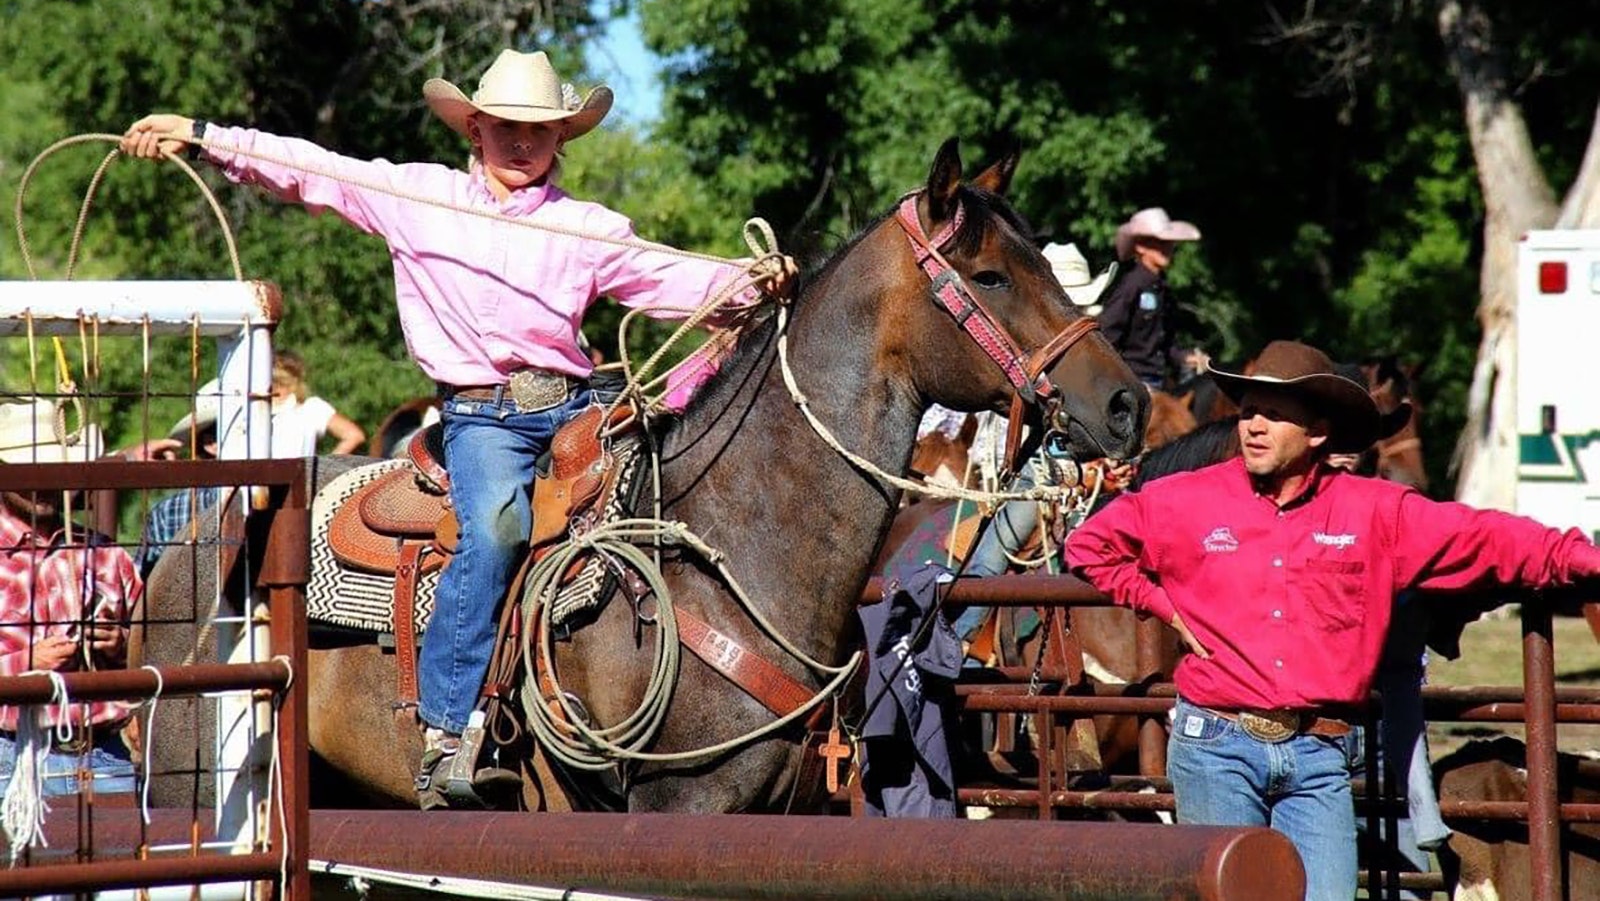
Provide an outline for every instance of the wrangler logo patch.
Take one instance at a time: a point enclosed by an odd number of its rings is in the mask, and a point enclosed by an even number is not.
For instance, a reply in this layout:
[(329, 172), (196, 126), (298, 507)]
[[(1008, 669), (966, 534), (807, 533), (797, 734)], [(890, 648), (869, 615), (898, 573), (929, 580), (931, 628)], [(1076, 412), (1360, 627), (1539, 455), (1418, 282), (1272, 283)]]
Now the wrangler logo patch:
[(1349, 533), (1333, 535), (1321, 532), (1314, 532), (1312, 537), (1317, 544), (1341, 549), (1354, 546), (1357, 540), (1357, 535)]

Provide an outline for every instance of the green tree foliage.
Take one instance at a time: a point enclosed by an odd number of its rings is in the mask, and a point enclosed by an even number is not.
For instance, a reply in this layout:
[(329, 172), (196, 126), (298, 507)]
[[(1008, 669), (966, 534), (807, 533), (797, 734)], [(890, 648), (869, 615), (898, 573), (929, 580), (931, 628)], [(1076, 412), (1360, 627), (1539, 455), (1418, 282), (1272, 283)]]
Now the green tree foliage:
[[(690, 151), (695, 169), (727, 196), (790, 226), (790, 245), (814, 252), (861, 225), (922, 178), (933, 149), (946, 135), (961, 135), (969, 157), (988, 157), (1013, 140), (1025, 150), (1012, 194), (1021, 211), (1051, 240), (1078, 240), (1094, 262), (1109, 259), (1115, 226), (1138, 207), (1157, 205), (1201, 225), (1205, 240), (1180, 252), (1171, 279), (1205, 326), (1194, 338), (1224, 365), (1237, 364), (1272, 337), (1302, 337), (1349, 359), (1390, 353), (1419, 366), (1430, 469), (1441, 494), (1476, 350), (1475, 308), (1481, 210), (1455, 86), (1442, 59), (1431, 4), (1375, 3), (1256, 5), (1231, 3), (1129, 4), (1102, 0), (1064, 5), (1018, 0), (853, 0), (849, 4), (798, 0), (639, 0), (647, 40), (670, 64), (663, 134)], [(1531, 114), (1570, 176), (1593, 116), (1598, 43), (1591, 34), (1597, 4), (1551, 1), (1500, 9)], [(1294, 16), (1328, 9), (1328, 34), (1360, 37), (1353, 54), (1335, 56), (1323, 36), (1294, 31)]]
[[(649, 44), (669, 63), (664, 116), (654, 135), (613, 124), (569, 148), (564, 184), (634, 216), (641, 235), (689, 248), (740, 256), (739, 223), (754, 214), (771, 220), (788, 250), (816, 260), (922, 181), (934, 147), (954, 133), (974, 165), (1017, 143), (1025, 153), (1012, 195), (1043, 240), (1078, 241), (1096, 264), (1109, 260), (1114, 226), (1135, 209), (1154, 204), (1200, 224), (1206, 239), (1180, 252), (1171, 280), (1203, 324), (1193, 338), (1224, 364), (1238, 364), (1269, 338), (1301, 336), (1348, 358), (1390, 352), (1420, 366), (1430, 464), (1440, 486), (1478, 338), (1474, 313), (1482, 213), (1459, 98), (1440, 51), (1432, 4), (1356, 0), (1315, 4), (1040, 2), (1036, 0), (635, 0)], [(432, 74), (469, 85), (502, 45), (551, 49), (562, 71), (581, 71), (597, 7), (571, 0), (513, 5), (495, 0), (321, 4), (206, 0), (10, 0), (0, 39), (0, 200), (11, 206), (25, 165), (50, 142), (75, 133), (116, 132), (145, 111), (172, 110), (309, 137), (344, 153), (401, 160), (462, 160), (464, 144), (429, 116), (418, 88)], [(225, 184), (202, 166), (237, 232), (244, 274), (280, 285), (289, 311), (277, 339), (311, 359), (313, 387), (370, 428), (397, 402), (429, 390), (402, 346), (383, 247), (342, 225)], [(228, 278), (221, 233), (195, 187), (175, 171), (125, 163), (113, 166), (97, 193), (76, 277)], [(1554, 183), (1572, 178), (1593, 113), (1600, 44), (1591, 34), (1597, 3), (1543, 0), (1495, 10), (1521, 103)], [(51, 157), (30, 182), (25, 217), (39, 274), (61, 278), (82, 193), (109, 144), (89, 143)], [(114, 438), (127, 439), (141, 422), (169, 423), (184, 406), (176, 397), (143, 407), (121, 400), (105, 413)], [(138, 352), (107, 351), (99, 379), (129, 391), (142, 379)], [(184, 348), (160, 351), (152, 368), (181, 394), (194, 362)], [(613, 354), (618, 310), (603, 304), (586, 326), (596, 344)], [(0, 254), (0, 277), (26, 277), (19, 253)], [(1299, 14), (1314, 8), (1326, 30), (1300, 28)], [(634, 345), (648, 348), (663, 332), (652, 324)]]

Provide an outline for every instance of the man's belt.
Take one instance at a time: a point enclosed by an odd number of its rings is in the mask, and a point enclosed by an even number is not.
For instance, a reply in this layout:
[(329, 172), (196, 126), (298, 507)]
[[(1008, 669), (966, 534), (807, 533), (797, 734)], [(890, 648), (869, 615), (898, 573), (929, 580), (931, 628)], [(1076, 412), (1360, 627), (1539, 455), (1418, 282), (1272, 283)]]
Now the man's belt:
[(497, 404), (509, 397), (515, 402), (520, 412), (539, 412), (564, 403), (582, 382), (567, 375), (546, 370), (529, 368), (512, 373), (507, 383), (496, 385), (464, 386), (440, 385), (440, 395), (444, 400), (458, 399), (484, 401)]
[(1231, 711), (1206, 708), (1210, 712), (1236, 723), (1248, 735), (1262, 742), (1279, 743), (1302, 734), (1336, 738), (1346, 737), (1352, 730), (1352, 717), (1346, 718), (1331, 715), (1321, 710), (1241, 710)]

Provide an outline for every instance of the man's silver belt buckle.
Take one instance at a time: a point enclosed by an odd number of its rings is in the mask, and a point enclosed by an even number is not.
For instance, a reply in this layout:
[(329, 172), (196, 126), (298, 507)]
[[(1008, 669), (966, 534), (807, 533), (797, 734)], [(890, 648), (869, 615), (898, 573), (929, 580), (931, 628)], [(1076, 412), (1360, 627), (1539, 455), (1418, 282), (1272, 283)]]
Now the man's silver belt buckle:
[(1238, 725), (1245, 733), (1262, 742), (1277, 743), (1288, 740), (1299, 732), (1301, 718), (1298, 712), (1286, 710), (1259, 711), (1240, 711), (1237, 716)]
[(520, 412), (536, 412), (548, 409), (566, 401), (569, 391), (569, 383), (566, 377), (558, 374), (536, 370), (522, 370), (511, 375), (508, 386), (509, 392)]

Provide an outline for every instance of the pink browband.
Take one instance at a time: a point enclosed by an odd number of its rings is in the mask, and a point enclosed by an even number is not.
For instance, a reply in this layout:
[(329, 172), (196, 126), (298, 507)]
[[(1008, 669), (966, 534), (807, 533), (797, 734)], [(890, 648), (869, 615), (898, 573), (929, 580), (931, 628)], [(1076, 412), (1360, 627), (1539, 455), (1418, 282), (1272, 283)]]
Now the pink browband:
[(1075, 321), (1042, 348), (1030, 353), (1014, 340), (997, 318), (973, 296), (958, 273), (936, 249), (949, 242), (958, 231), (964, 219), (964, 211), (960, 204), (931, 240), (926, 237), (917, 210), (918, 191), (905, 196), (899, 206), (896, 218), (910, 239), (919, 267), (929, 276), (934, 299), (1001, 369), (1024, 403), (1032, 404), (1053, 396), (1057, 390), (1045, 373), (1078, 339), (1098, 327), (1092, 316)]

